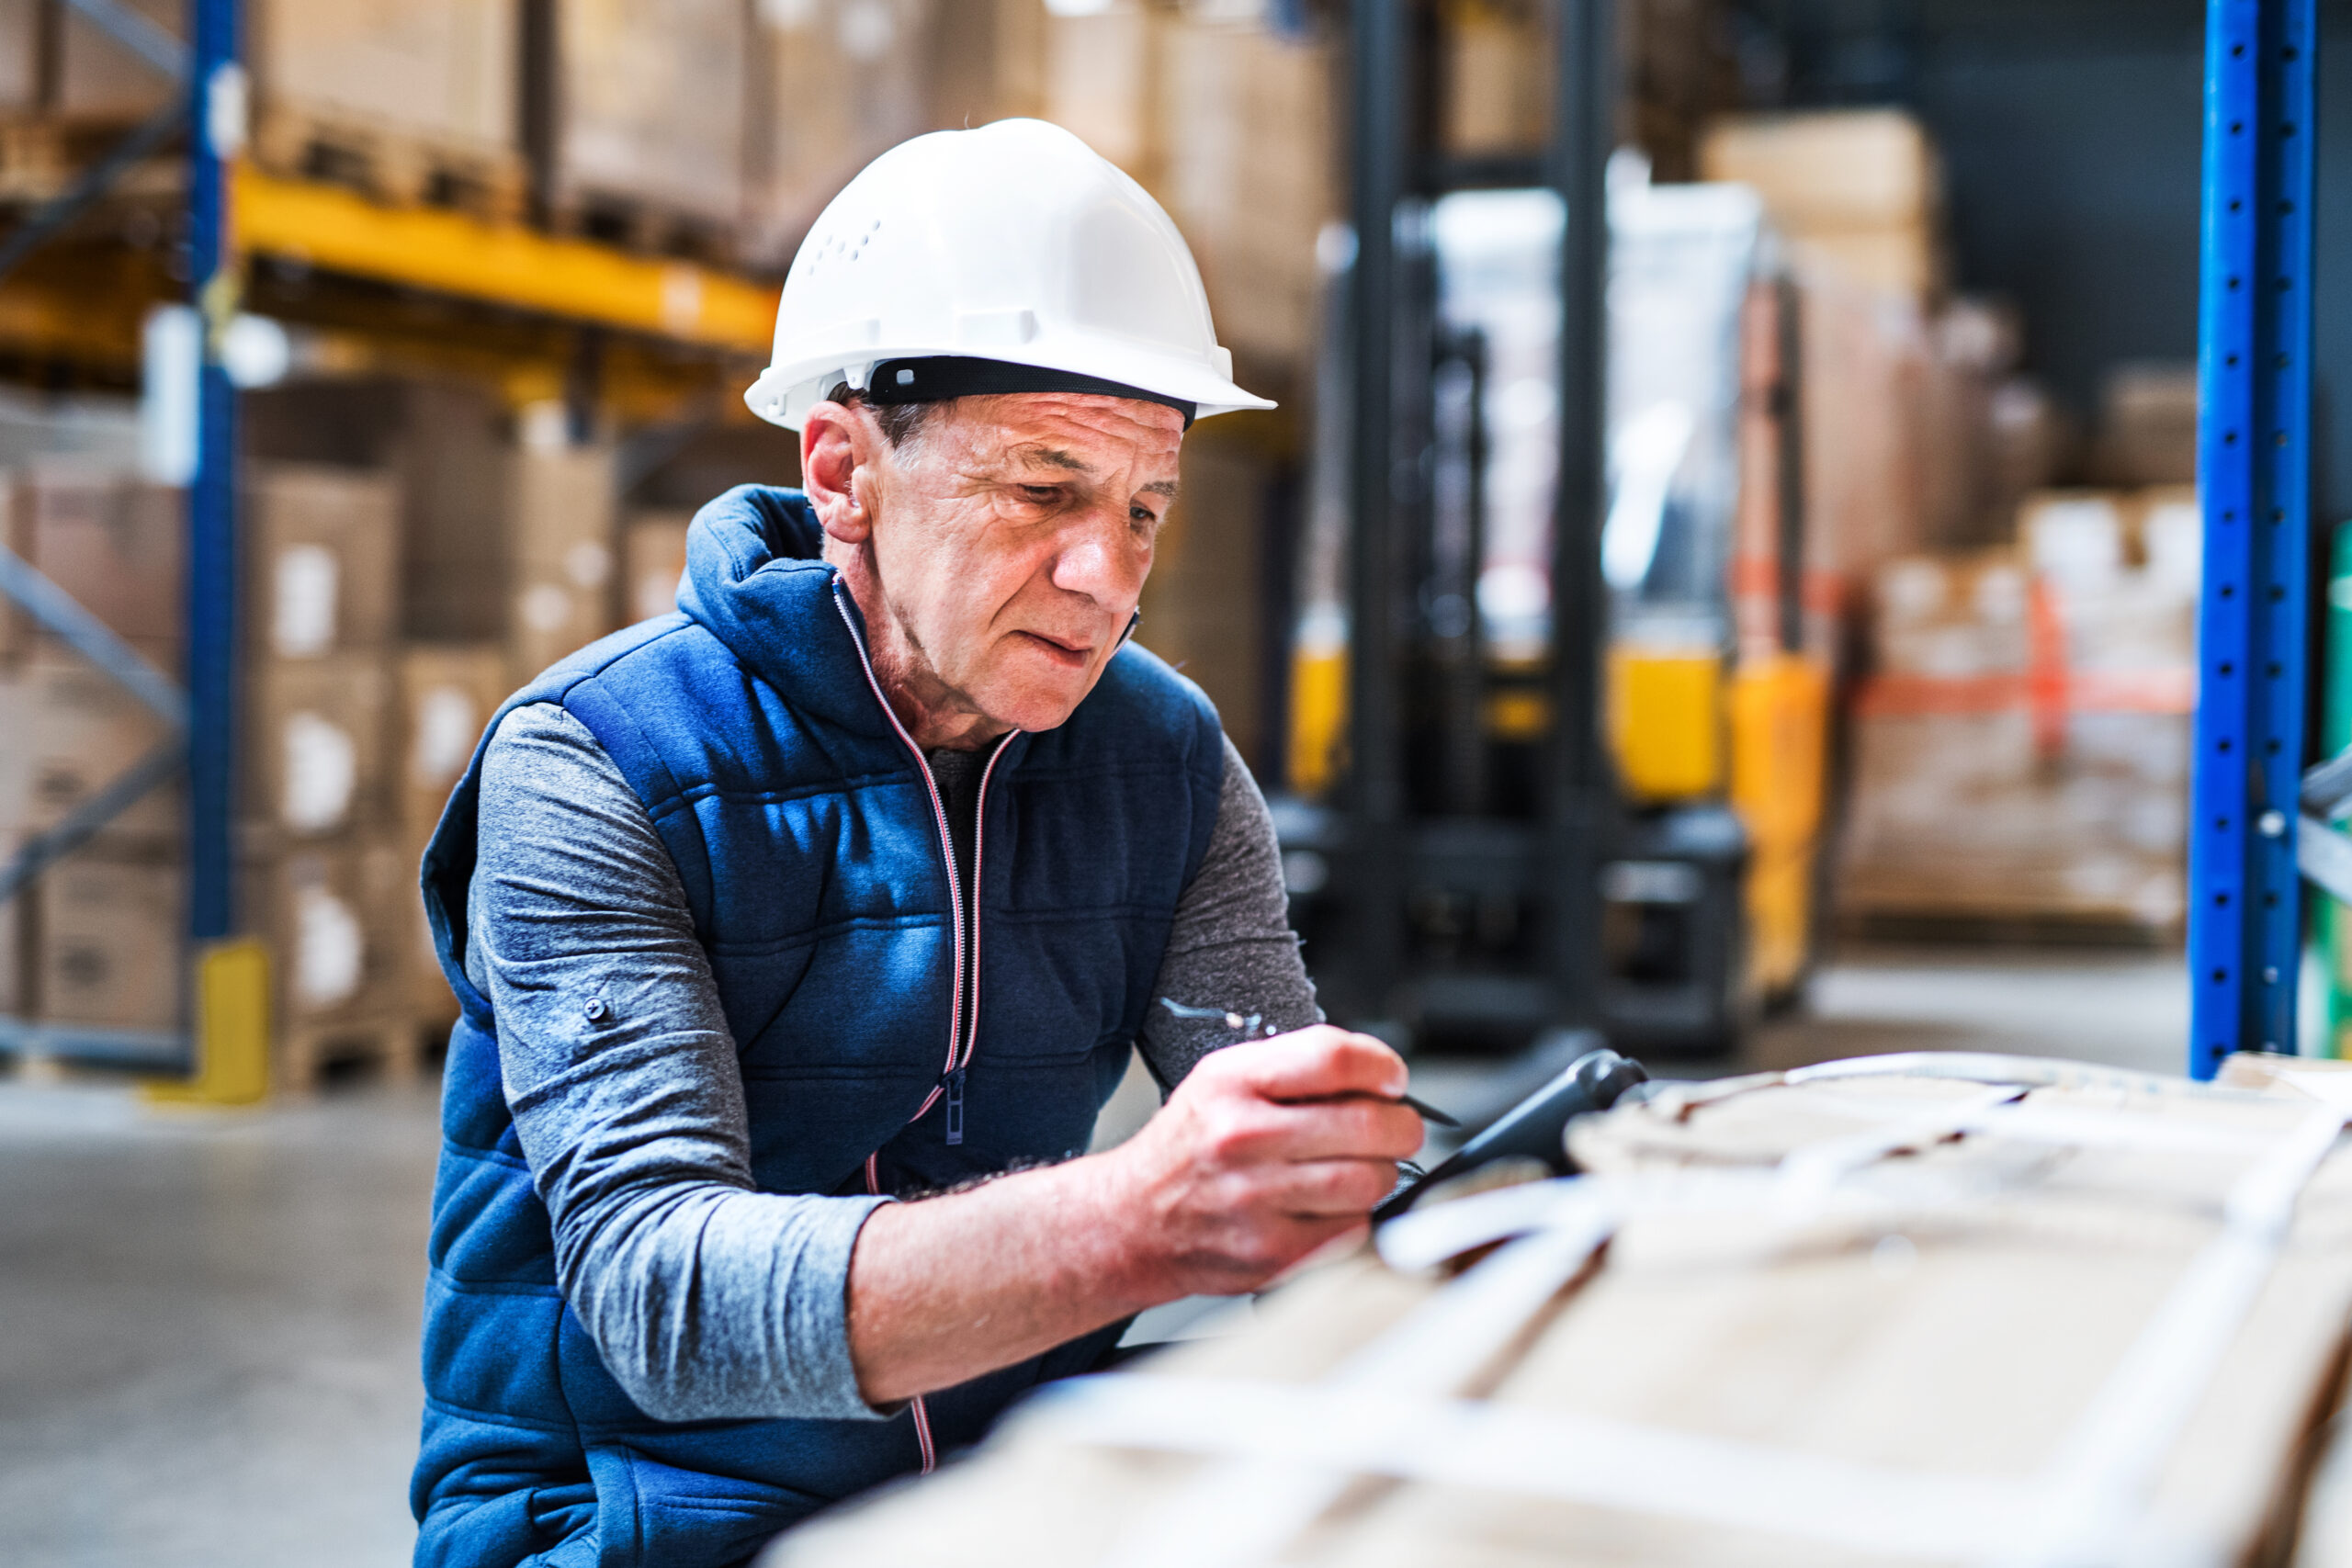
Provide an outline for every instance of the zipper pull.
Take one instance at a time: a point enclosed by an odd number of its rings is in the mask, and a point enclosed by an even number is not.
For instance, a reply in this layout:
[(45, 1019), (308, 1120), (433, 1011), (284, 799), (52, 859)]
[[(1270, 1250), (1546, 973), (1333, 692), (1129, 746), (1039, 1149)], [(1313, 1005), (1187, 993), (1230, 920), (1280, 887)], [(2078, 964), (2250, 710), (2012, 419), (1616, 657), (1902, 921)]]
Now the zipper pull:
[(949, 1146), (960, 1145), (964, 1140), (964, 1094), (967, 1067), (958, 1066), (945, 1076), (945, 1142)]

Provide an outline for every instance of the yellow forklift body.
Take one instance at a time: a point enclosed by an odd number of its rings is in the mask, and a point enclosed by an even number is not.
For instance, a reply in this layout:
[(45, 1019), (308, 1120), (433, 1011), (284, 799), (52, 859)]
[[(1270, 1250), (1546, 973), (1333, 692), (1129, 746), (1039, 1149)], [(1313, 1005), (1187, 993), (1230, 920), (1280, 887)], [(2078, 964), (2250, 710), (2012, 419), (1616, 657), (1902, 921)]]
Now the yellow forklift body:
[(1724, 759), (1722, 657), (1713, 649), (1661, 649), (1622, 644), (1609, 649), (1607, 705), (1609, 731), (1621, 783), (1628, 797), (1645, 804), (1661, 804), (1714, 796), (1724, 785)]

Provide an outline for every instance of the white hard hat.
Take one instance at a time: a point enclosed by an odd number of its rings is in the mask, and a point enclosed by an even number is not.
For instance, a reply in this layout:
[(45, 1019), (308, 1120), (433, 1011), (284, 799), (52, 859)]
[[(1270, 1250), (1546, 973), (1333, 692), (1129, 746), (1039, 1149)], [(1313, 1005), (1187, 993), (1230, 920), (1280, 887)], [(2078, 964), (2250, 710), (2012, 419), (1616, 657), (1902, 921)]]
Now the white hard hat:
[(883, 403), (989, 392), (1069, 390), (1105, 391), (1170, 403), (1195, 417), (1276, 406), (1233, 383), (1229, 351), (1218, 346), (1200, 275), (1184, 241), (1159, 205), (1136, 182), (1066, 130), (1035, 119), (1005, 119), (980, 128), (917, 136), (876, 158), (825, 208), (799, 249), (781, 293), (772, 363), (744, 396), (762, 419), (797, 429), (810, 408), (842, 382)]

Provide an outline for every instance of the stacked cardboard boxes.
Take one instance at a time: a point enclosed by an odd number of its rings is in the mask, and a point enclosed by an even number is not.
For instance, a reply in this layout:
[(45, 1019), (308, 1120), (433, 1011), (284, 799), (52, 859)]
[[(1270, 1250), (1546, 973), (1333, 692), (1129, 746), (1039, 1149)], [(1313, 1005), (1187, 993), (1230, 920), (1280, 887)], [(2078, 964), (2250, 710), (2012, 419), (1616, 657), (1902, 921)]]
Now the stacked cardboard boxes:
[[(164, 1032), (180, 1024), (181, 795), (175, 786), (153, 788), (45, 874), (37, 893), (16, 899), (17, 1005), (52, 1024), (91, 1031)], [(10, 544), (32, 565), (77, 601), (135, 656), (166, 675), (177, 673), (181, 614), (180, 496), (102, 468), (49, 461), (7, 476)], [(72, 648), (19, 618), (7, 633), (11, 666), (0, 679), (0, 711), (10, 739), (0, 772), (0, 839), (13, 845), (58, 827), (129, 769), (173, 741), (167, 722)]]
[(1152, 574), (1145, 585), (1137, 640), (1215, 694), (1224, 729), (1247, 756), (1261, 756), (1274, 738), (1264, 732), (1265, 618), (1258, 591), (1266, 575), (1265, 552), (1273, 547), (1266, 524), (1272, 474), (1266, 456), (1247, 440), (1208, 425), (1186, 439), (1182, 492), (1160, 535)]
[(259, 0), (249, 6), (248, 62), (258, 87), (259, 110), (253, 153), (263, 165), (289, 177), (340, 180), (391, 200), (459, 206), (501, 219), (520, 216), (526, 183), (524, 158), (517, 143), (520, 28), (516, 0), (402, 0), (397, 5), (317, 4), (317, 0)]
[(258, 463), (249, 471), (245, 500), (247, 568), (242, 889), (245, 923), (267, 937), (275, 961), (279, 1082), (301, 1089), (349, 1061), (395, 1074), (412, 1070), (417, 1043), (406, 989), (414, 947), (409, 881), (393, 818), (401, 488), (389, 475), (321, 466)]
[(1849, 916), (2076, 924), (2166, 932), (2182, 918), (2199, 532), (2193, 491), (2160, 489), (2136, 492), (2051, 492), (2031, 499), (2020, 516), (2020, 546), (1966, 557), (1922, 557), (1893, 563), (1877, 577), (1874, 672), (1858, 694), (1854, 725), (1854, 782), (1838, 895)]
[(647, 245), (727, 254), (744, 209), (746, 62), (751, 52), (752, 8), (738, 0), (678, 0), (655, 7), (616, 0), (556, 0), (553, 66), (555, 116), (548, 188), (557, 220), (576, 231)]
[(427, 1031), (445, 1031), (457, 1018), (457, 1003), (440, 969), (415, 886), (417, 870), (452, 790), (462, 776), (490, 719), (510, 690), (508, 651), (501, 644), (417, 644), (404, 648), (401, 658), (399, 770), (396, 788), (395, 839), (403, 882), (396, 904), (408, 932), (403, 987), (412, 1016)]
[(510, 541), (506, 412), (493, 389), (461, 379), (370, 376), (338, 379), (299, 379), (248, 392), (241, 399), (241, 419), (247, 454), (253, 459), (337, 467), (391, 475), (400, 499), (397, 566), (399, 636), (434, 641), (494, 640), (503, 637), (509, 604)]
[(756, 9), (751, 42), (752, 133), (747, 172), (746, 258), (775, 271), (787, 267), (799, 241), (827, 201), (874, 156), (900, 141), (935, 127), (924, 59), (939, 6), (931, 0), (807, 0), (796, 5), (763, 5)]
[[(1472, 158), (1536, 152), (1547, 141), (1555, 86), (1553, 7), (1529, 0), (1448, 0), (1441, 6), (1439, 141), (1450, 155)], [(1618, 141), (1648, 156), (1663, 180), (1682, 181), (1694, 177), (1694, 146), (1709, 116), (1739, 101), (1738, 82), (1728, 45), (1734, 32), (1721, 0), (1623, 0), (1613, 20), (1621, 73), (1617, 100)]]
[[(48, 107), (65, 121), (124, 122), (145, 118), (164, 107), (175, 88), (168, 77), (126, 48), (104, 28), (69, 5), (52, 4), (48, 7), (55, 42), (48, 90)], [(180, 0), (128, 0), (127, 6), (173, 38), (186, 38), (188, 7)]]
[(512, 684), (519, 684), (563, 657), (616, 628), (617, 547), (614, 452), (606, 446), (539, 446), (526, 442), (509, 457), (507, 512), (513, 554), (507, 576), (512, 594), (506, 621)]
[(632, 623), (673, 613), (686, 558), (686, 541), (692, 513), (646, 510), (631, 513), (625, 531), (623, 585), (623, 621)]

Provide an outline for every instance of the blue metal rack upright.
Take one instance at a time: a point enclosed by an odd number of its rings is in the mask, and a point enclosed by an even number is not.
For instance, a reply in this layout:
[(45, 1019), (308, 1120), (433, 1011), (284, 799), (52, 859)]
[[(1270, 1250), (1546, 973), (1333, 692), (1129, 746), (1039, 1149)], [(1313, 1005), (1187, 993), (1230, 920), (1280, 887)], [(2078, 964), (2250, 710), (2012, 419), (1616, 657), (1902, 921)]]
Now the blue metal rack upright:
[(2199, 459), (2205, 536), (2189, 846), (2190, 1074), (2209, 1079), (2233, 1050), (2295, 1051), (2301, 892), (2295, 849), (2305, 719), (2310, 527), (2309, 504), (2316, 0), (2209, 0), (2205, 95), (2199, 372), (2201, 410)]
[(189, 864), (187, 931), (194, 952), (229, 937), (234, 930), (232, 829), (236, 680), (237, 558), (236, 395), (220, 357), (221, 340), (238, 305), (242, 269), (235, 244), (229, 173), (243, 143), (247, 96), (241, 57), (241, 0), (195, 0), (191, 73), (196, 90), (196, 122), (190, 141), (191, 276), (203, 324), (197, 468), (190, 486), (187, 635)]

